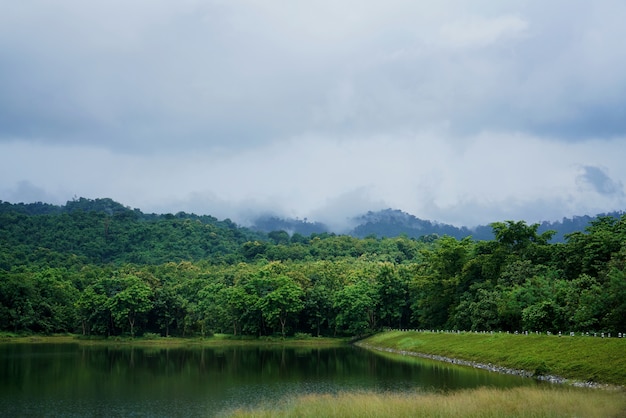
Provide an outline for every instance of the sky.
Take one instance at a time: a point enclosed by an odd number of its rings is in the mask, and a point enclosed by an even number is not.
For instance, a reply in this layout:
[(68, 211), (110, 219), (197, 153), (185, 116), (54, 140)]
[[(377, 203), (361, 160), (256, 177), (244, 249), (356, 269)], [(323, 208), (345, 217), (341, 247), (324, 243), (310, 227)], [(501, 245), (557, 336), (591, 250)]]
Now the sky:
[(540, 221), (626, 210), (626, 2), (620, 0), (579, 1), (423, 0), (319, 0), (311, 3), (295, 0), (22, 0), (0, 0), (0, 201), (63, 203), (76, 197), (109, 198), (144, 212), (207, 214), (245, 224), (261, 213), (323, 222), (339, 228), (355, 215), (386, 208), (399, 209), (421, 218), (465, 227), (505, 220)]

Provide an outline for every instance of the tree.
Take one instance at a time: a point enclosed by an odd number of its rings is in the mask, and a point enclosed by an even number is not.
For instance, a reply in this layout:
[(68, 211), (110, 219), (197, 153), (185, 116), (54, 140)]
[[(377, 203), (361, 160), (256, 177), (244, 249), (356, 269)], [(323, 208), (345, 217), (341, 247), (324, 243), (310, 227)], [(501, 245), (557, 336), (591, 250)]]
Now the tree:
[(378, 299), (380, 302), (380, 320), (382, 324), (390, 327), (395, 326), (401, 327), (401, 323), (404, 309), (407, 304), (406, 296), (408, 292), (406, 283), (402, 281), (394, 265), (390, 263), (383, 263), (380, 267), (380, 269), (376, 276), (377, 289), (378, 293)]
[(378, 304), (376, 288), (371, 283), (364, 279), (359, 279), (354, 283), (347, 285), (336, 294), (335, 306), (338, 310), (337, 321), (338, 326), (353, 335), (361, 336), (368, 332), (376, 329)]
[(71, 282), (65, 278), (67, 272), (61, 269), (55, 268), (48, 268), (42, 270), (34, 275), (34, 288), (37, 295), (35, 299), (37, 302), (34, 307), (36, 314), (36, 324), (38, 331), (42, 331), (46, 333), (59, 332), (70, 332), (74, 330), (76, 325), (76, 319), (75, 302), (78, 297), (78, 292)]
[[(246, 292), (245, 288), (238, 284), (234, 284), (234, 285), (222, 288), (218, 295), (218, 299), (222, 306), (224, 318), (223, 319), (231, 324), (234, 336), (242, 331), (242, 323), (245, 319), (246, 314), (252, 305), (256, 302), (256, 298)], [(250, 300), (254, 298), (254, 302)]]
[(284, 245), (289, 244), (290, 240), (289, 234), (285, 231), (283, 230), (279, 230), (277, 231), (273, 231), (268, 233), (268, 236), (271, 241), (276, 245)]
[(476, 295), (476, 299), (470, 303), (468, 308), (471, 324), (471, 330), (476, 331), (489, 331), (499, 329), (498, 303), (500, 298), (500, 293), (494, 290), (490, 291), (485, 289), (479, 289)]
[(608, 267), (607, 267), (614, 254), (618, 253), (626, 241), (626, 214), (619, 221), (611, 217), (601, 217), (592, 222), (590, 226), (585, 229), (587, 233), (577, 232), (566, 236), (568, 241), (566, 247), (567, 250), (565, 260), (568, 261), (571, 273), (576, 276), (581, 273), (588, 274), (593, 277), (602, 277)]
[(124, 328), (124, 322), (127, 321), (129, 325), (131, 336), (135, 335), (135, 326), (138, 315), (146, 313), (152, 309), (153, 305), (151, 288), (137, 277), (133, 275), (128, 275), (118, 279), (120, 283), (121, 290), (113, 295), (108, 301), (107, 304), (115, 321), (120, 328)]
[(547, 245), (549, 241), (556, 232), (554, 231), (547, 231), (541, 234), (537, 232), (540, 225), (536, 223), (528, 226), (525, 221), (520, 221), (516, 222), (510, 220), (505, 222), (494, 222), (491, 225), (496, 241), (513, 253), (521, 254), (533, 244), (543, 245)]
[(159, 327), (164, 333), (167, 338), (170, 334), (171, 327), (177, 322), (183, 321), (184, 313), (183, 309), (185, 301), (179, 290), (173, 284), (166, 282), (155, 289), (154, 296), (153, 311), (156, 317), (156, 322)]
[(606, 313), (603, 322), (606, 329), (616, 332), (625, 328), (626, 324), (626, 243), (621, 251), (612, 259), (607, 276), (604, 295), (604, 298), (599, 298), (603, 306)]
[(277, 321), (280, 325), (282, 337), (285, 338), (285, 329), (288, 319), (301, 311), (304, 305), (302, 300), (303, 292), (300, 286), (287, 276), (282, 275), (272, 280), (271, 284), (273, 289), (258, 300), (258, 305), (265, 319), (270, 326), (276, 325)]
[(452, 237), (444, 236), (436, 241), (432, 249), (423, 251), (424, 260), (410, 284), (410, 289), (413, 302), (411, 306), (413, 313), (413, 320), (418, 323), (420, 327), (431, 328), (443, 327), (449, 324), (450, 319), (453, 308), (459, 303), (462, 294), (461, 289), (464, 268), (470, 257), (471, 242), (468, 238), (459, 241)]
[(557, 308), (551, 300), (544, 300), (527, 307), (522, 312), (522, 319), (523, 327), (527, 330), (547, 330), (554, 331), (554, 324)]
[(321, 334), (321, 328), (324, 322), (328, 322), (329, 313), (332, 308), (332, 294), (324, 284), (316, 283), (315, 285), (308, 288), (304, 296), (304, 302), (303, 309), (309, 324), (315, 331), (318, 338)]
[(112, 279), (108, 277), (104, 278), (100, 278), (94, 283), (85, 288), (78, 299), (75, 304), (82, 326), (83, 334), (92, 332), (102, 335), (111, 335), (113, 332), (113, 324), (109, 302), (109, 296), (118, 291), (118, 282)]
[(36, 323), (36, 314), (33, 305), (35, 303), (35, 289), (32, 280), (32, 276), (28, 273), (0, 273), (0, 317), (3, 329), (15, 332), (25, 331), (30, 330)]

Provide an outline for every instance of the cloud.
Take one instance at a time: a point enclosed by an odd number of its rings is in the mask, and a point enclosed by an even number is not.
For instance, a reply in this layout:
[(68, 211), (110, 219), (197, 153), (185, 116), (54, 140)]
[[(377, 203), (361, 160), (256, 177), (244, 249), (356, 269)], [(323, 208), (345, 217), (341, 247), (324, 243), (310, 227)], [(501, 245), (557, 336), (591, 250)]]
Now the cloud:
[(590, 166), (581, 166), (582, 173), (577, 177), (577, 181), (581, 188), (589, 188), (599, 194), (607, 196), (615, 195), (623, 197), (625, 195), (624, 191), (624, 187), (621, 181), (616, 181), (610, 178), (604, 169), (600, 167)]
[[(257, 214), (266, 213), (323, 221), (338, 227), (345, 226), (349, 217), (368, 211), (389, 207), (401, 209), (422, 218), (469, 226), (507, 219), (523, 219), (528, 221), (555, 220), (567, 216), (599, 213), (623, 208), (626, 203), (620, 180), (613, 180), (605, 173), (612, 172), (615, 179), (626, 178), (622, 162), (623, 139), (569, 144), (526, 135), (488, 132), (466, 138), (463, 147), (457, 146), (457, 139), (442, 132), (426, 131), (417, 135), (338, 138), (311, 135), (280, 141), (234, 154), (176, 153), (168, 156), (122, 155), (87, 147), (26, 145), (21, 143), (0, 144), (0, 174), (4, 184), (15, 185), (25, 181), (62, 201), (62, 196), (109, 197), (147, 212), (196, 212), (247, 223)], [(31, 199), (25, 188), (22, 193), (11, 192), (10, 199)], [(607, 168), (598, 169), (598, 160)]]
[(119, 152), (172, 152), (182, 147), (209, 149), (215, 146), (238, 149), (309, 132), (379, 133), (411, 131), (428, 126), (451, 126), (455, 131), (473, 134), (489, 128), (552, 134), (564, 129), (566, 136), (589, 137), (606, 132), (616, 136), (626, 132), (623, 115), (626, 80), (626, 59), (618, 53), (626, 5), (609, 1), (575, 9), (560, 1), (539, 7), (527, 2), (444, 2), (435, 6), (397, 0), (384, 5), (374, 2), (324, 2), (297, 6), (284, 1), (252, 2), (144, 1), (87, 3), (66, 0), (53, 4), (42, 1), (1, 5), (0, 56), (4, 65), (0, 77), (0, 139), (28, 138), (57, 143), (92, 144)]
[(9, 188), (1, 191), (4, 196), (5, 201), (12, 202), (41, 202), (57, 204), (66, 203), (63, 201), (59, 201), (57, 197), (42, 188), (37, 186), (26, 180), (22, 180), (17, 182), (16, 182), (13, 188)]
[(405, 0), (296, 3), (285, 0), (183, 1), (148, 0), (94, 2), (33, 0), (0, 4), (0, 198), (110, 197), (143, 210), (208, 212), (217, 216), (247, 219), (258, 211), (277, 212), (290, 216), (344, 219), (349, 212), (388, 206), (409, 211), (417, 216), (459, 224), (544, 215), (551, 218), (624, 207), (622, 155), (626, 132), (626, 55), (618, 53), (625, 34), (626, 4), (618, 0), (576, 4), (562, 0), (545, 3), (494, 0), (423, 2)]
[(523, 37), (528, 27), (528, 22), (517, 16), (503, 15), (492, 19), (488, 19), (481, 17), (470, 17), (465, 20), (443, 24), (440, 30), (440, 34), (444, 45), (460, 48), (476, 47), (481, 48), (495, 43), (504, 38), (512, 38)]

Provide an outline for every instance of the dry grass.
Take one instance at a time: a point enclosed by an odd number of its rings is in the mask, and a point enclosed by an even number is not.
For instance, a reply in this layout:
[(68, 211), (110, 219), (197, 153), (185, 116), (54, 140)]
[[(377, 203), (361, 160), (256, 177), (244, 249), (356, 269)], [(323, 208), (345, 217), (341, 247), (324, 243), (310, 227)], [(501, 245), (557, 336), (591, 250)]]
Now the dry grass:
[(521, 387), (507, 390), (488, 388), (484, 388), (455, 392), (447, 394), (427, 394), (423, 393), (409, 394), (387, 394), (360, 392), (350, 392), (337, 395), (307, 395), (286, 400), (277, 405), (231, 411), (225, 416), (240, 417), (396, 417), (589, 417), (626, 417), (626, 395), (622, 392), (569, 388), (535, 388)]

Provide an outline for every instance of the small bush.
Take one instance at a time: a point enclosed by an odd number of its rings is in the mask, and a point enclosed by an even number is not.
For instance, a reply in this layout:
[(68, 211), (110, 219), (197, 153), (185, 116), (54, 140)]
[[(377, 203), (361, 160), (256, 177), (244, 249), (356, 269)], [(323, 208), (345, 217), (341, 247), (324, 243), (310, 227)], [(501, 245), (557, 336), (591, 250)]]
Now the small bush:
[(107, 339), (107, 337), (102, 335), (88, 335), (78, 334), (80, 335), (76, 335), (72, 338), (79, 340), (98, 340), (98, 341)]
[(534, 376), (541, 376), (545, 375), (549, 373), (549, 369), (545, 362), (546, 361), (541, 361), (541, 363), (537, 365), (534, 371)]

